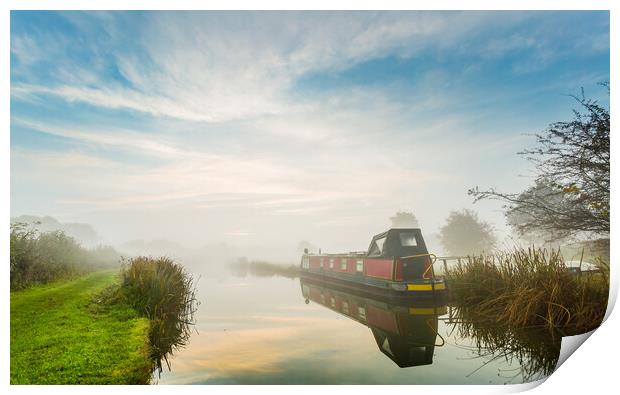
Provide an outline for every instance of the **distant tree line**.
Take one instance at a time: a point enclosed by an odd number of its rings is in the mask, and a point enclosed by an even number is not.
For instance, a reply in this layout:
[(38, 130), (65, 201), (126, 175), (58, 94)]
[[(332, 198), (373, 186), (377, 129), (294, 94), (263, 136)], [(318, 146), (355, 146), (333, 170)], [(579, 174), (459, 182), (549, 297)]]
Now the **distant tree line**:
[(299, 277), (299, 266), (292, 264), (286, 265), (273, 263), (265, 261), (249, 261), (245, 258), (238, 258), (236, 261), (229, 263), (229, 269), (234, 276), (241, 277), (245, 277), (249, 275), (259, 277), (269, 277), (278, 276), (290, 278), (295, 278)]
[(74, 276), (98, 269), (118, 264), (120, 257), (119, 253), (109, 246), (101, 246), (91, 249), (84, 248), (72, 237), (66, 235), (63, 231), (41, 232), (24, 223), (11, 223), (10, 228), (10, 286), (12, 290), (24, 288), (36, 284), (46, 283), (53, 280)]

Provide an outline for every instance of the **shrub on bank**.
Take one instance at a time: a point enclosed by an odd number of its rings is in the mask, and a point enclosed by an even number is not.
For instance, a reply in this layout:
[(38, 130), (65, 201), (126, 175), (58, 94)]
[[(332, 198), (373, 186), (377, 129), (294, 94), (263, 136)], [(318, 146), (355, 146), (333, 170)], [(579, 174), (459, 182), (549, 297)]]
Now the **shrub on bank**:
[(473, 256), (448, 271), (449, 290), (451, 302), (458, 307), (498, 324), (516, 327), (544, 326), (550, 329), (558, 329), (567, 334), (583, 333), (596, 328), (602, 322), (606, 310), (609, 287), (609, 266), (599, 261), (599, 272), (580, 275), (568, 271), (559, 250), (551, 250), (528, 248), (515, 250), (490, 256)]
[(197, 301), (195, 297), (195, 287), (193, 278), (181, 265), (166, 257), (155, 258), (142, 256), (131, 259), (127, 262), (122, 271), (121, 292), (129, 304), (151, 320), (150, 337), (153, 356), (161, 372), (163, 359), (168, 365), (167, 357), (175, 350), (185, 346), (190, 338), (194, 315), (197, 305)]
[(41, 233), (31, 228), (27, 224), (13, 223), (10, 228), (10, 286), (12, 290), (21, 289), (36, 284), (46, 283), (50, 281), (86, 273), (101, 268), (112, 266), (118, 262), (120, 255), (111, 247), (100, 247), (90, 250), (84, 248), (73, 238), (60, 231)]

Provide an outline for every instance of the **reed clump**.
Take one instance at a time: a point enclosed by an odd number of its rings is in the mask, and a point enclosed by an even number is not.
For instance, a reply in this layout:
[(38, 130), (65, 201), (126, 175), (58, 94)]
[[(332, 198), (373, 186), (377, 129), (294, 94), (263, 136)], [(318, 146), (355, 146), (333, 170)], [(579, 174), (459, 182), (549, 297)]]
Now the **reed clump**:
[(122, 280), (121, 291), (127, 302), (143, 315), (150, 319), (150, 341), (152, 349), (152, 356), (161, 373), (163, 359), (170, 369), (168, 357), (173, 351), (183, 347), (188, 344), (194, 322), (194, 315), (198, 304), (195, 294), (195, 286), (193, 277), (179, 264), (166, 257), (153, 258), (141, 256), (129, 260), (124, 266), (122, 273)]
[(469, 257), (463, 262), (450, 269), (447, 275), (451, 302), (456, 306), (465, 308), (483, 319), (497, 324), (516, 328), (537, 327), (546, 327), (551, 330), (558, 330), (567, 335), (587, 332), (599, 326), (605, 316), (609, 287), (609, 266), (600, 260), (596, 263), (599, 269), (595, 273), (581, 274), (571, 273), (566, 267), (560, 250), (548, 250), (540, 248), (515, 248), (513, 251)]

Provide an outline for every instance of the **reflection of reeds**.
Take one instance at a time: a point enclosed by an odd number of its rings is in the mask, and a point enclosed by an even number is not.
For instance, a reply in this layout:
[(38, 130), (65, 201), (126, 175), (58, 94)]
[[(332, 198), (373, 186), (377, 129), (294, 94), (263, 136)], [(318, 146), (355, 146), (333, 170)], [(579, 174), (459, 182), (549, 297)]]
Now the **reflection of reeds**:
[(544, 326), (552, 330), (560, 330), (565, 334), (574, 334), (586, 332), (596, 328), (602, 321), (606, 310), (609, 284), (609, 266), (600, 262), (598, 272), (581, 275), (570, 273), (566, 268), (560, 251), (529, 248), (515, 250), (490, 256), (479, 256), (469, 257), (464, 263), (460, 263), (448, 272), (450, 297), (453, 304), (466, 307), (487, 321), (514, 328)]
[(475, 342), (472, 350), (480, 357), (489, 359), (480, 368), (491, 362), (503, 359), (510, 363), (516, 360), (519, 365), (519, 369), (502, 371), (510, 381), (521, 375), (523, 383), (548, 376), (554, 372), (558, 360), (561, 346), (561, 336), (556, 333), (551, 333), (543, 328), (528, 328), (516, 329), (490, 324), (482, 317), (477, 316), (465, 307), (451, 309), (452, 316), (451, 322), (455, 324), (454, 328), (458, 328), (458, 335), (463, 338), (473, 338)]
[(162, 371), (162, 358), (170, 368), (168, 357), (173, 351), (183, 347), (188, 344), (197, 304), (195, 296), (194, 282), (192, 276), (184, 270), (182, 266), (167, 258), (136, 257), (130, 260), (125, 266), (122, 273), (122, 292), (132, 306), (151, 320), (150, 337), (153, 358), (160, 372)]

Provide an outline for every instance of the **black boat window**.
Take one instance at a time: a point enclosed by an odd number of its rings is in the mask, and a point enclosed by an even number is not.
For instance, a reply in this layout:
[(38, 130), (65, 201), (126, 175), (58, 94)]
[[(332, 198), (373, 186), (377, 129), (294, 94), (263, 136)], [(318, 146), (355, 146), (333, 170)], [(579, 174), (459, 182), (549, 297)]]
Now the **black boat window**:
[(399, 234), (401, 245), (401, 246), (406, 247), (413, 247), (417, 246), (417, 242), (416, 240), (415, 233), (411, 232), (401, 232)]
[(374, 240), (369, 256), (378, 256), (382, 255), (384, 249), (385, 243), (387, 236)]

